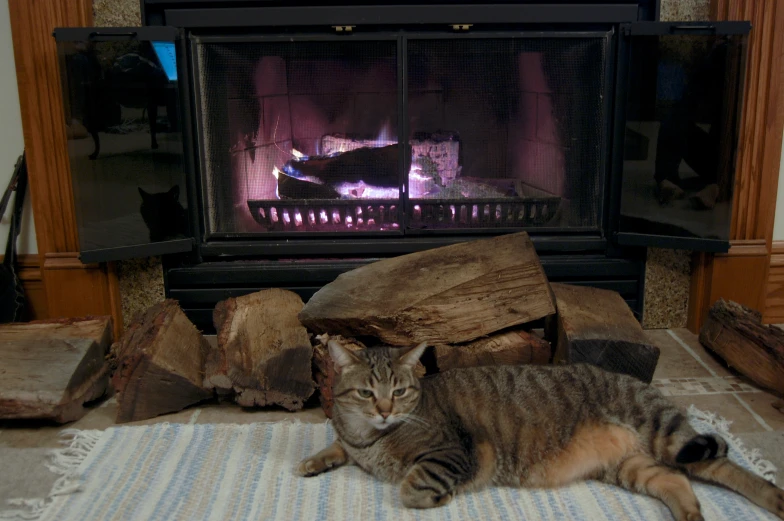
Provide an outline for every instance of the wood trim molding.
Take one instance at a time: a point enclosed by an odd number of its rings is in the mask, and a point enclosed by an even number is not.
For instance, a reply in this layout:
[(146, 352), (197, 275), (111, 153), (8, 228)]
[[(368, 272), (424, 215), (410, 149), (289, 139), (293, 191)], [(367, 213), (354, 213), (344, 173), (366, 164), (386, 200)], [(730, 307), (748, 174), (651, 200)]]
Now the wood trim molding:
[(733, 300), (763, 312), (769, 304), (771, 291), (769, 276), (771, 265), (772, 239), (784, 124), (784, 55), (781, 50), (784, 46), (784, 0), (711, 0), (711, 17), (715, 20), (751, 20), (753, 28), (749, 40), (749, 54), (737, 160), (730, 251), (722, 255), (695, 254), (693, 259), (688, 322), (688, 328), (697, 333), (701, 327), (710, 305), (720, 298)]
[(115, 328), (122, 326), (116, 276), (113, 266), (105, 264), (82, 264), (78, 259), (78, 236), (66, 137), (66, 118), (62, 101), (57, 49), (52, 33), (55, 27), (93, 26), (93, 0), (9, 0), (8, 6), (10, 17), (30, 190), (35, 220), (40, 266), (40, 282), (45, 296), (47, 317), (75, 317), (87, 315), (113, 315)]
[(763, 314), (763, 322), (768, 324), (775, 323), (780, 324), (784, 323), (784, 241), (773, 241), (772, 246), (768, 275), (766, 285), (765, 306), (765, 310)]

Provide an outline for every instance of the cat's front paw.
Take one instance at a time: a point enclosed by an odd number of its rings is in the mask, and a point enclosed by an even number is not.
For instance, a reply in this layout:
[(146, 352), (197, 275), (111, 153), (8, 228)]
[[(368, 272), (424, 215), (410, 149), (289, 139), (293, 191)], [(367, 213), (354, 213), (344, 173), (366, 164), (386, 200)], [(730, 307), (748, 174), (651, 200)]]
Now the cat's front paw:
[(329, 469), (329, 468), (323, 458), (311, 457), (300, 462), (296, 469), (297, 476), (306, 477), (311, 477), (322, 473)]

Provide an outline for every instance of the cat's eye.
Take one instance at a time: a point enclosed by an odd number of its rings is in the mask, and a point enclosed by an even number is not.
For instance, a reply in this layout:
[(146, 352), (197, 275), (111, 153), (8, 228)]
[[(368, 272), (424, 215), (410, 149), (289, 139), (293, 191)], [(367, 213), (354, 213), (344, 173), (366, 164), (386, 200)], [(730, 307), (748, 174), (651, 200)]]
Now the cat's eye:
[(394, 389), (393, 394), (396, 398), (397, 397), (403, 396), (406, 392), (406, 389), (404, 388)]
[(360, 397), (365, 399), (369, 398), (373, 395), (372, 391), (365, 389), (358, 389), (357, 392)]

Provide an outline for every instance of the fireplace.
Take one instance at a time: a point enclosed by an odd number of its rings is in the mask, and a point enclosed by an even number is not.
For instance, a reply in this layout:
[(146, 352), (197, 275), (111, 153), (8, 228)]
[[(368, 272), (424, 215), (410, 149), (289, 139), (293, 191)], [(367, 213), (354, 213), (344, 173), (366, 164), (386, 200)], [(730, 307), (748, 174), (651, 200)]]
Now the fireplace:
[(198, 327), (211, 330), (211, 311), (217, 301), (266, 287), (287, 287), (306, 298), (344, 271), (377, 259), (494, 234), (528, 230), (550, 278), (618, 290), (637, 313), (641, 311), (645, 246), (711, 251), (727, 250), (738, 115), (742, 94), (747, 23), (657, 23), (657, 2), (644, 0), (549, 2), (450, 3), (353, 5), (204, 0), (142, 0), (145, 28), (73, 28), (56, 30), (69, 133), (69, 151), (83, 262), (163, 255), (167, 296), (177, 298)]

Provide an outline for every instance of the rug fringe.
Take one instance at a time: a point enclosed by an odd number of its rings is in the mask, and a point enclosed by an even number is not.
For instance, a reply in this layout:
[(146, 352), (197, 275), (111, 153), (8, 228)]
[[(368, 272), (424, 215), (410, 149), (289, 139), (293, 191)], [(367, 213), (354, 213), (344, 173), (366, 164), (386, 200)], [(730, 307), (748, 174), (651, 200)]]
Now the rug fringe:
[(742, 440), (736, 436), (730, 433), (729, 429), (732, 422), (713, 413), (700, 410), (692, 404), (688, 409), (688, 416), (692, 419), (703, 422), (713, 428), (723, 437), (732, 444), (737, 451), (748, 461), (761, 476), (772, 483), (776, 483), (778, 468), (771, 462), (763, 458), (758, 449), (750, 449), (746, 448)]
[(15, 508), (0, 511), (0, 521), (31, 521), (39, 519), (52, 501), (54, 497), (73, 493), (80, 489), (81, 483), (78, 468), (95, 446), (104, 431), (96, 430), (87, 430), (65, 429), (60, 434), (61, 438), (60, 442), (67, 447), (60, 449), (53, 449), (47, 455), (49, 461), (45, 463), (46, 468), (59, 476), (53, 485), (50, 494), (45, 498), (26, 499), (18, 498), (8, 500), (7, 504)]

